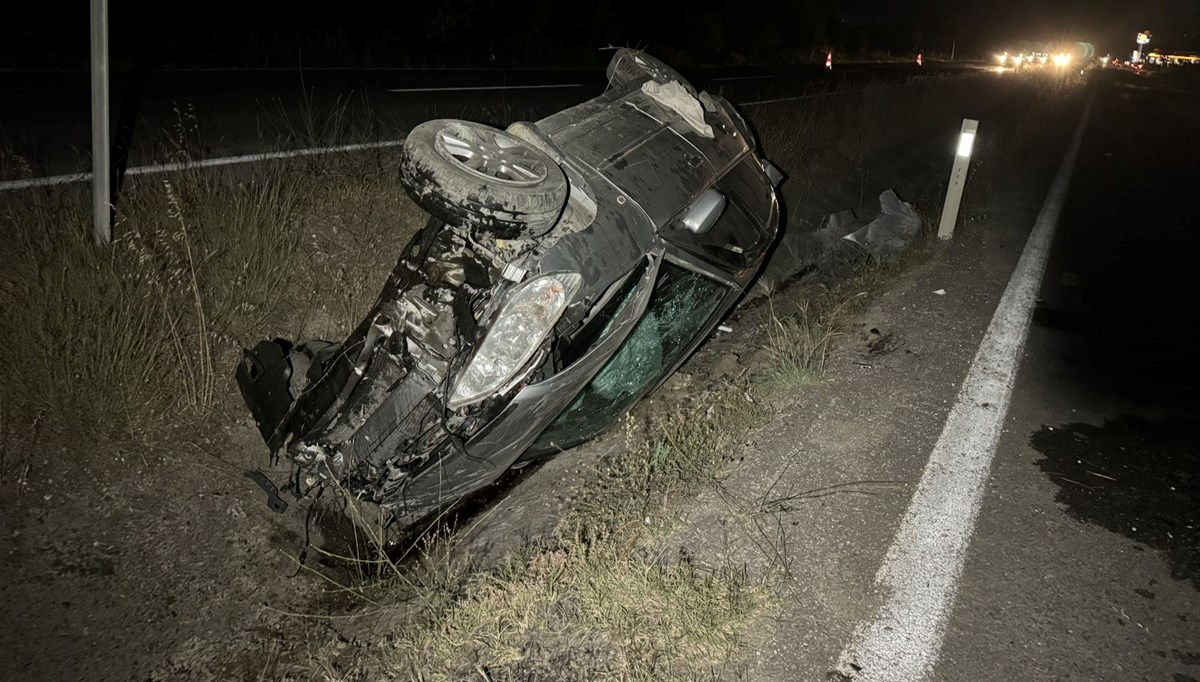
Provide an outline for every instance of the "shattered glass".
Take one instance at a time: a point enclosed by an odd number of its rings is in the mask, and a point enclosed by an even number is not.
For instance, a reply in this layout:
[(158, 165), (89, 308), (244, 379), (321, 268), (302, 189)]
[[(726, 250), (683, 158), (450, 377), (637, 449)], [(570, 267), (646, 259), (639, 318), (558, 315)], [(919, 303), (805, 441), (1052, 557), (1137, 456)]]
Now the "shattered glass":
[(592, 438), (606, 429), (636, 402), (638, 398), (678, 362), (687, 351), (699, 328), (705, 325), (728, 291), (724, 286), (702, 275), (664, 262), (654, 292), (643, 316), (618, 350), (570, 405), (543, 433), (532, 447), (531, 451), (546, 451), (565, 448)]

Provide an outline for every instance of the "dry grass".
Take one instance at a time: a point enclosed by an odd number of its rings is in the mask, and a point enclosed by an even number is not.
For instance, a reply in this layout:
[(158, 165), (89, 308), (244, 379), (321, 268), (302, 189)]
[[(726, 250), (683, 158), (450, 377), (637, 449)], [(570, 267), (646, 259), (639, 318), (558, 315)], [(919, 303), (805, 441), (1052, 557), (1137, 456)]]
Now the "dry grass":
[(750, 378), (745, 378), (722, 385), (693, 404), (665, 413), (658, 411), (645, 428), (637, 428), (635, 420), (626, 419), (625, 450), (603, 463), (593, 479), (575, 495), (570, 510), (561, 523), (559, 533), (566, 541), (584, 544), (603, 542), (628, 542), (639, 537), (647, 529), (657, 532), (670, 526), (672, 509), (677, 502), (719, 479), (725, 466), (735, 459), (748, 431), (769, 421), (771, 410), (762, 402), (767, 396), (758, 394)]
[(612, 545), (596, 546), (571, 545), (512, 556), (493, 572), (476, 575), (458, 598), (432, 613), (431, 626), (414, 628), (399, 635), (386, 651), (384, 669), (393, 676), (423, 680), (504, 679), (584, 680), (605, 677), (635, 680), (673, 679), (721, 666), (741, 651), (738, 627), (754, 612), (760, 596), (743, 574), (704, 572), (687, 563), (653, 562)]
[[(236, 393), (231, 378), (239, 347), (270, 335), (313, 333), (339, 337), (366, 308), (393, 262), (401, 242), (417, 228), (421, 215), (401, 191), (388, 153), (379, 151), (350, 158), (325, 157), (215, 170), (195, 170), (131, 180), (118, 200), (113, 245), (101, 249), (90, 244), (90, 210), (81, 188), (48, 188), (0, 194), (0, 221), (7, 239), (0, 246), (0, 302), (7, 313), (0, 321), (0, 331), (15, 350), (0, 362), (0, 406), (24, 421), (43, 414), (53, 427), (95, 437), (144, 439), (205, 414)], [(172, 158), (187, 154), (188, 144), (180, 141)]]
[(762, 378), (766, 386), (773, 390), (792, 389), (819, 381), (825, 370), (825, 359), (831, 344), (837, 333), (833, 317), (821, 318), (813, 314), (806, 298), (795, 314), (782, 318), (775, 315), (772, 307), (771, 320), (766, 347), (771, 359)]

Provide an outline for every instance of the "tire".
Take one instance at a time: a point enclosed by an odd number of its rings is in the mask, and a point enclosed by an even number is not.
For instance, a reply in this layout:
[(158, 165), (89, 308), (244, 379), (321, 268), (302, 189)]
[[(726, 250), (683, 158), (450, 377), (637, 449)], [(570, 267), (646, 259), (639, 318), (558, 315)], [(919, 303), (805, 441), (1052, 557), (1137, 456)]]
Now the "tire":
[(627, 48), (621, 48), (615, 53), (606, 70), (607, 77), (610, 85), (618, 85), (631, 81), (647, 77), (659, 83), (667, 83), (673, 81), (679, 81), (694, 97), (698, 94), (695, 88), (677, 71), (665, 63), (641, 51)]
[(414, 128), (406, 138), (400, 168), (401, 182), (417, 204), (434, 217), (448, 224), (483, 230), (503, 239), (538, 237), (554, 225), (566, 203), (569, 189), (563, 170), (548, 155), (517, 137), (486, 125), (467, 121), (443, 119), (426, 122)]

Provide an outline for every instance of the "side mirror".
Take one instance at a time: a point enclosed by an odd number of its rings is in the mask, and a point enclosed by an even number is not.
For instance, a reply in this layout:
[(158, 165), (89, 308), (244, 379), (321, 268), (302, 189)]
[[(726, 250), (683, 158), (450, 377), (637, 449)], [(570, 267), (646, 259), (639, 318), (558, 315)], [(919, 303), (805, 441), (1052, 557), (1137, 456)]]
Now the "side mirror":
[(681, 221), (684, 228), (696, 234), (701, 234), (707, 232), (719, 218), (722, 214), (726, 205), (726, 197), (718, 190), (709, 188), (699, 197), (683, 217)]

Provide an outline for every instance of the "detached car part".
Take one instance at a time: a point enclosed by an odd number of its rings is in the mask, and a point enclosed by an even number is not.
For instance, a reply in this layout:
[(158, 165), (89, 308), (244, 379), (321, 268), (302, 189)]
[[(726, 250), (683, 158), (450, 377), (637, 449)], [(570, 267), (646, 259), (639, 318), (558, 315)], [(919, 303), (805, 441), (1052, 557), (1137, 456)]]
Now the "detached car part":
[(245, 353), (236, 373), (240, 390), (271, 452), (284, 453), (293, 465), (292, 492), (303, 496), (333, 485), (370, 504), (398, 529), (493, 482), (508, 468), (570, 448), (601, 433), (680, 365), (734, 305), (757, 271), (778, 230), (779, 213), (775, 190), (783, 176), (760, 156), (746, 122), (725, 99), (697, 91), (673, 69), (643, 52), (618, 49), (608, 68), (609, 87), (602, 95), (534, 123), (516, 123), (503, 131), (468, 121), (436, 120), (417, 126), (406, 140), (400, 174), (405, 188), (431, 218), (404, 250), (367, 318), (342, 343), (265, 341)]

